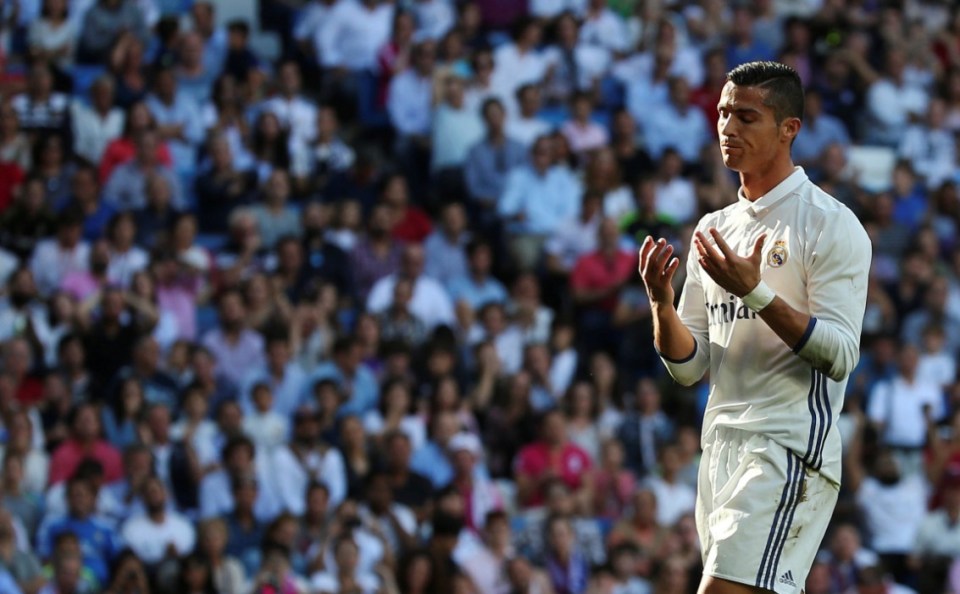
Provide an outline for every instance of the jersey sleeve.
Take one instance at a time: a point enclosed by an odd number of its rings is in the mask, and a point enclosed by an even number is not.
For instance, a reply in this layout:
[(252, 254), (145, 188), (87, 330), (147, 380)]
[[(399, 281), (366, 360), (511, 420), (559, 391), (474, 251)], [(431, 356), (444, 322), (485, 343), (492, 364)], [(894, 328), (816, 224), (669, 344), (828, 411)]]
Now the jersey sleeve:
[(868, 278), (871, 261), (871, 243), (863, 227), (850, 211), (844, 210), (837, 216), (827, 217), (809, 256), (808, 264), (807, 287), (810, 321), (806, 331), (800, 341), (793, 349), (796, 354), (835, 381), (842, 381), (853, 371), (859, 359), (861, 329), (866, 305)]
[(678, 307), (678, 314), (682, 322), (692, 334), (695, 344), (693, 352), (682, 360), (672, 359), (661, 353), (658, 353), (671, 376), (680, 384), (688, 386), (698, 382), (709, 366), (709, 325), (703, 289), (699, 274), (700, 270), (697, 262), (695, 249), (690, 248), (687, 256), (686, 269), (686, 277)]

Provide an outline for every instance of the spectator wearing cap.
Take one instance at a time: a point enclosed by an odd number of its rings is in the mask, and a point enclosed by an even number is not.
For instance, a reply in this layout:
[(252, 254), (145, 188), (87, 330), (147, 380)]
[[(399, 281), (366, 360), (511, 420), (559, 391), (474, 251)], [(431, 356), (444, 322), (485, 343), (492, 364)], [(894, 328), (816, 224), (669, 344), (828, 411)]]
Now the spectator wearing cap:
[(286, 445), (278, 446), (270, 456), (273, 478), (282, 509), (297, 516), (304, 514), (306, 503), (303, 496), (308, 485), (315, 481), (321, 481), (328, 487), (330, 507), (335, 507), (346, 497), (347, 487), (347, 478), (344, 459), (340, 451), (321, 440), (319, 419), (316, 413), (308, 408), (296, 411), (291, 430), (291, 441)]
[(517, 485), (517, 499), (520, 506), (526, 508), (542, 505), (546, 495), (545, 487), (552, 478), (560, 478), (570, 489), (575, 491), (577, 499), (582, 497), (585, 486), (584, 479), (591, 466), (589, 455), (567, 439), (565, 419), (561, 411), (554, 409), (544, 413), (540, 424), (540, 439), (520, 450), (514, 462), (514, 474)]
[(29, 265), (40, 296), (48, 296), (72, 272), (84, 272), (89, 268), (90, 245), (82, 239), (82, 219), (79, 212), (72, 210), (66, 210), (58, 216), (56, 237), (39, 241), (34, 250)]
[(167, 492), (162, 480), (152, 476), (145, 481), (142, 495), (145, 509), (145, 513), (131, 517), (121, 526), (121, 534), (126, 543), (148, 567), (157, 567), (162, 561), (184, 556), (193, 550), (196, 542), (196, 532), (193, 524), (167, 505)]
[(171, 207), (176, 210), (183, 209), (185, 202), (179, 180), (173, 170), (157, 160), (157, 148), (159, 140), (157, 133), (149, 129), (139, 133), (135, 139), (136, 151), (134, 158), (116, 167), (111, 173), (103, 190), (104, 203), (117, 210), (141, 210), (147, 206), (147, 191), (151, 178), (160, 177), (165, 181)]
[(498, 489), (486, 476), (480, 465), (483, 454), (483, 447), (478, 437), (471, 433), (461, 432), (450, 439), (447, 446), (453, 470), (451, 485), (459, 491), (465, 502), (466, 509), (465, 526), (478, 533), (483, 529), (489, 513), (504, 509), (504, 502)]
[(122, 460), (118, 451), (101, 437), (101, 426), (96, 407), (89, 403), (80, 403), (72, 410), (69, 418), (70, 436), (59, 445), (51, 457), (49, 481), (52, 486), (71, 477), (82, 460), (89, 457), (100, 462), (103, 468), (105, 482), (112, 482), (122, 477)]
[(273, 491), (273, 473), (269, 456), (256, 450), (252, 441), (243, 434), (229, 438), (221, 453), (221, 468), (204, 476), (200, 483), (199, 492), (200, 515), (201, 519), (230, 514), (238, 506), (233, 494), (233, 483), (243, 477), (250, 477), (256, 484), (255, 497), (251, 502), (252, 510), (258, 521), (268, 521), (276, 516), (279, 510), (280, 503)]
[(353, 337), (344, 336), (337, 339), (332, 348), (332, 356), (330, 360), (318, 366), (305, 383), (312, 389), (319, 381), (329, 379), (334, 381), (343, 395), (342, 405), (338, 409), (337, 415), (341, 417), (351, 414), (363, 414), (375, 408), (379, 398), (379, 387), (373, 373), (361, 363), (362, 352), (359, 342)]
[(95, 515), (95, 489), (88, 479), (80, 477), (73, 477), (67, 483), (67, 515), (58, 517), (48, 516), (40, 527), (37, 533), (37, 553), (43, 558), (48, 559), (53, 555), (55, 542), (59, 534), (72, 531), (79, 539), (84, 555), (83, 563), (90, 568), (100, 583), (105, 583), (109, 576), (109, 565), (120, 549), (118, 535), (111, 525)]
[(581, 192), (580, 184), (567, 169), (556, 163), (556, 152), (553, 139), (542, 136), (535, 142), (531, 151), (531, 165), (517, 168), (510, 173), (498, 205), (498, 213), (505, 223), (509, 238), (511, 256), (519, 270), (528, 270), (534, 267), (539, 260), (545, 239), (554, 233), (563, 221), (579, 213)]

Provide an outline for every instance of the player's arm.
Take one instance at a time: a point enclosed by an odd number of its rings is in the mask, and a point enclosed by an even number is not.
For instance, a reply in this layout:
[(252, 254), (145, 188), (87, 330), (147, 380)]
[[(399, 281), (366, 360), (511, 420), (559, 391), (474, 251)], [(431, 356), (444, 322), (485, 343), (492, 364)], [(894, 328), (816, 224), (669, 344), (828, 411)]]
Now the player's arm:
[(708, 322), (700, 283), (692, 251), (687, 263), (687, 275), (678, 311), (674, 306), (675, 293), (672, 285), (673, 277), (680, 264), (679, 258), (673, 257), (673, 247), (663, 239), (655, 240), (648, 236), (641, 247), (639, 269), (646, 288), (651, 308), (655, 347), (672, 377), (682, 385), (691, 385), (701, 378), (709, 365), (708, 332)]
[[(745, 301), (796, 354), (835, 381), (841, 381), (851, 373), (859, 360), (860, 335), (866, 302), (867, 285), (871, 256), (871, 244), (863, 228), (850, 213), (839, 213), (828, 219), (811, 249), (806, 265), (809, 314), (798, 311), (776, 295), (763, 283), (760, 274), (760, 262), (765, 235), (758, 239), (750, 256), (744, 259), (733, 252), (714, 228), (709, 231), (717, 245), (713, 247), (702, 233), (698, 233), (695, 240), (701, 266), (721, 286)], [(761, 301), (755, 304), (759, 294)]]

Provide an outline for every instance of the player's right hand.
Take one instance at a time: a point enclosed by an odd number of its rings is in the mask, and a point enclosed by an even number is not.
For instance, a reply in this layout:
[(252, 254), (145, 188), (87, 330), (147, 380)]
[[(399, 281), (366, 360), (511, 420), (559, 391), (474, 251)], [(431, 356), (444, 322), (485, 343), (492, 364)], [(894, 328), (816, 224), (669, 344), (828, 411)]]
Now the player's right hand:
[(672, 256), (675, 248), (662, 238), (655, 240), (649, 235), (644, 241), (641, 247), (639, 257), (639, 272), (644, 283), (651, 305), (673, 305), (674, 301), (673, 277), (680, 264), (679, 258)]

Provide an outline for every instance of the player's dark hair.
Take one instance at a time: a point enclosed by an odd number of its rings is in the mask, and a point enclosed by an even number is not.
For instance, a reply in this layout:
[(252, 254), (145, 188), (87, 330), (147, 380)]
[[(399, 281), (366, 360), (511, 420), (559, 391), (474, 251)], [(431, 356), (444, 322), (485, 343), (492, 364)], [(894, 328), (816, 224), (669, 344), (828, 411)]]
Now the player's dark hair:
[(747, 63), (736, 67), (727, 74), (727, 80), (738, 86), (753, 87), (758, 87), (767, 91), (764, 100), (764, 104), (772, 108), (778, 124), (787, 118), (795, 117), (803, 121), (804, 97), (802, 83), (798, 74), (793, 68), (782, 63), (770, 61), (757, 61)]

